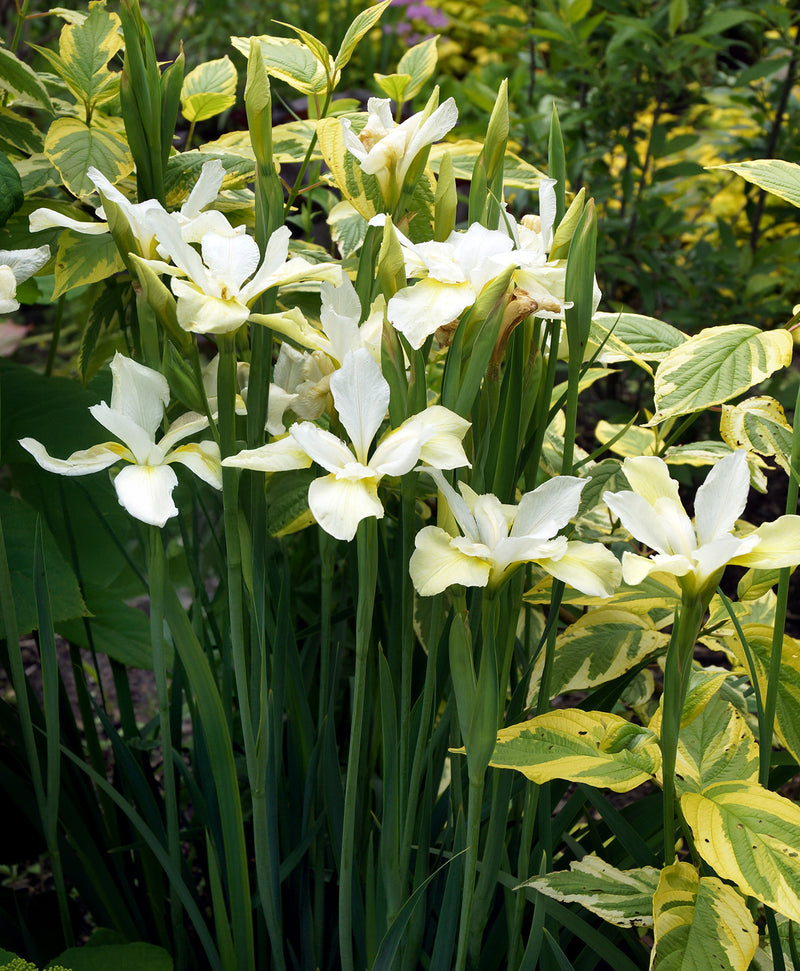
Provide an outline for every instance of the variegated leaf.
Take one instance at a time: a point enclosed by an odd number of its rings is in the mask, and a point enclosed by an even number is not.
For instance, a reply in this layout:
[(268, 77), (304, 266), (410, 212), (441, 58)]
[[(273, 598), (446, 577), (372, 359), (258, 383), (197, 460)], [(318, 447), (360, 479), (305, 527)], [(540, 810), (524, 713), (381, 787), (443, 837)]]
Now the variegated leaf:
[[(781, 659), (781, 671), (777, 689), (776, 716), (776, 733), (796, 761), (800, 765), (800, 644), (792, 637), (784, 635)], [(742, 631), (750, 648), (762, 693), (766, 693), (772, 652), (772, 627), (766, 624), (742, 623)], [(726, 643), (744, 670), (749, 673), (744, 649), (735, 631), (731, 629), (726, 639)]]
[(654, 915), (655, 947), (651, 960), (651, 971), (688, 971), (692, 969), (719, 969), (723, 971), (747, 971), (758, 946), (758, 931), (742, 896), (733, 888), (714, 877), (700, 877), (695, 868), (688, 863), (678, 862), (663, 869), (653, 900)]
[(719, 876), (734, 883), (742, 893), (753, 897), (792, 920), (800, 922), (800, 806), (778, 794), (755, 784), (734, 781), (717, 783), (699, 793), (685, 792), (680, 799), (682, 813), (692, 832), (697, 851)]
[(656, 412), (649, 424), (657, 424), (672, 416), (687, 414), (726, 402), (762, 381), (775, 371), (791, 364), (793, 344), (791, 334), (784, 330), (762, 331), (753, 326), (739, 324), (708, 328), (671, 351), (658, 367), (655, 378), (655, 396)]
[(720, 435), (732, 449), (744, 448), (765, 456), (774, 457), (776, 462), (789, 473), (792, 442), (792, 428), (787, 420), (782, 406), (777, 400), (769, 396), (751, 397), (734, 406), (723, 406), (720, 427)]
[[(451, 153), (455, 178), (460, 180), (471, 181), (476, 161), (483, 148), (482, 143), (470, 140), (446, 141), (432, 146), (429, 158), (429, 165), (437, 175), (442, 158), (446, 152)], [(504, 158), (503, 169), (503, 180), (506, 188), (537, 189), (541, 179), (546, 178), (545, 174), (512, 152), (507, 151)]]
[(62, 117), (55, 120), (49, 128), (45, 142), (45, 154), (59, 172), (68, 190), (76, 196), (86, 195), (94, 191), (94, 184), (88, 179), (87, 170), (93, 166), (100, 170), (112, 183), (116, 183), (133, 170), (133, 161), (125, 138), (121, 120), (118, 127), (87, 125), (80, 119), (73, 117)]
[[(615, 608), (619, 608), (636, 613), (645, 613), (654, 608), (678, 606), (681, 599), (681, 593), (676, 579), (665, 574), (656, 578), (649, 576), (636, 586), (630, 586), (622, 582), (612, 598), (589, 597), (569, 588), (565, 590), (563, 602), (575, 605)], [(543, 578), (542, 582), (526, 593), (524, 599), (531, 604), (549, 604), (552, 585), (551, 578)]]
[(548, 896), (566, 903), (578, 903), (607, 922), (620, 927), (653, 926), (653, 897), (659, 882), (660, 871), (652, 867), (645, 867), (626, 870), (620, 870), (606, 863), (594, 854), (588, 854), (579, 861), (571, 861), (569, 870), (556, 871), (526, 882), (522, 886), (531, 887)]
[[(665, 649), (669, 641), (669, 634), (656, 630), (648, 615), (634, 613), (618, 609), (599, 608), (588, 612), (563, 632), (557, 639), (552, 674), (552, 695), (591, 688), (619, 677), (645, 658)], [(534, 690), (540, 681), (544, 662), (543, 653), (534, 669), (531, 683)]]
[(96, 235), (81, 235), (70, 230), (66, 230), (60, 235), (55, 264), (55, 284), (52, 296), (53, 301), (62, 294), (77, 287), (99, 281), (125, 269), (125, 265), (110, 234)]
[(611, 362), (627, 359), (635, 360), (640, 358), (646, 361), (661, 361), (673, 350), (685, 342), (686, 337), (681, 331), (665, 322), (649, 316), (631, 313), (615, 313), (599, 311), (592, 316), (593, 339), (599, 342), (607, 333), (611, 333), (611, 340), (607, 342), (602, 353), (602, 359)]
[(560, 709), (544, 713), (528, 721), (499, 731), (490, 766), (516, 769), (538, 784), (558, 778), (625, 793), (644, 782), (653, 780), (660, 763), (660, 749), (655, 735), (649, 730), (633, 724), (616, 715), (603, 712), (587, 712), (577, 709)]
[(184, 79), (181, 91), (181, 109), (185, 118), (191, 123), (208, 119), (222, 113), (235, 103), (238, 76), (236, 69), (228, 57), (221, 58), (202, 63), (192, 70)]
[[(296, 39), (263, 35), (256, 38), (260, 43), (263, 60), (269, 74), (287, 83), (296, 90), (308, 95), (321, 94), (328, 88), (328, 78), (324, 65), (305, 44)], [(231, 37), (231, 44), (247, 58), (250, 51), (250, 37)], [(335, 81), (338, 80), (338, 72), (334, 73), (333, 61), (329, 57), (329, 69)]]
[[(695, 690), (696, 699), (690, 696), (687, 700), (679, 736), (676, 769), (676, 788), (679, 794), (688, 791), (698, 792), (713, 783), (731, 780), (756, 782), (758, 777), (758, 746), (743, 716), (728, 702), (722, 699), (718, 693), (720, 685), (727, 675), (723, 672)], [(656, 732), (659, 727), (657, 715), (648, 726)], [(710, 699), (704, 698), (709, 689), (714, 693)]]
[(800, 165), (795, 163), (778, 159), (762, 159), (724, 165), (718, 168), (727, 169), (734, 172), (749, 182), (787, 201), (796, 206), (800, 206)]

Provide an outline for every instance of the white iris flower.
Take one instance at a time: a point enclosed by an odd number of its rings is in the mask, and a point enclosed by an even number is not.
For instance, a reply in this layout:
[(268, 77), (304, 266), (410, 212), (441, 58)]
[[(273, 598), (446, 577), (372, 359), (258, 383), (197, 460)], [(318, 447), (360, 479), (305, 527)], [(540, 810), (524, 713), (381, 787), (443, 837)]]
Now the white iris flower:
[(244, 451), (224, 460), (224, 465), (269, 472), (310, 467), (314, 461), (329, 473), (311, 482), (308, 495), (309, 508), (318, 524), (333, 537), (350, 541), (355, 535), (359, 522), (368, 517), (383, 518), (384, 510), (377, 493), (377, 485), (384, 476), (400, 476), (411, 471), (420, 461), (444, 470), (470, 464), (461, 443), (470, 423), (442, 406), (433, 406), (413, 416), (383, 436), (370, 455), (370, 447), (384, 419), (389, 403), (390, 391), (377, 363), (366, 348), (359, 348), (346, 355), (341, 367), (329, 379), (332, 396), (341, 423), (349, 437), (349, 443), (308, 421), (293, 424), (286, 437), (256, 449)]
[(341, 278), (341, 267), (332, 263), (313, 264), (300, 257), (287, 259), (291, 231), (281, 226), (269, 239), (263, 261), (257, 244), (254, 239), (229, 227), (225, 234), (214, 228), (200, 236), (200, 254), (187, 241), (185, 230), (168, 213), (154, 210), (147, 219), (158, 241), (158, 251), (172, 260), (173, 265), (157, 260), (145, 260), (156, 272), (172, 275), (171, 286), (176, 299), (178, 323), (188, 332), (222, 334), (235, 332), (250, 316), (249, 304), (271, 287), (312, 280), (331, 280), (337, 283)]
[[(168, 214), (181, 228), (187, 241), (197, 241), (203, 233), (212, 229), (219, 230), (228, 223), (222, 213), (214, 210), (203, 212), (205, 208), (217, 199), (225, 174), (221, 161), (215, 159), (204, 164), (198, 179), (179, 211)], [(157, 200), (151, 199), (138, 203), (131, 203), (96, 167), (90, 167), (87, 172), (88, 177), (105, 198), (116, 205), (125, 217), (137, 242), (140, 256), (156, 258), (155, 232), (149, 222), (149, 215), (154, 212), (166, 212)], [(29, 215), (29, 226), (31, 233), (54, 227), (66, 228), (85, 235), (101, 235), (110, 232), (103, 207), (95, 209), (96, 221), (78, 220), (52, 209), (39, 208)]]
[(32, 276), (47, 263), (50, 257), (50, 251), (49, 246), (45, 245), (37, 248), (12, 251), (0, 250), (0, 313), (9, 313), (18, 309), (20, 305), (16, 298), (17, 284), (26, 280)]
[(440, 140), (454, 127), (458, 119), (458, 110), (452, 97), (434, 110), (430, 110), (431, 103), (423, 110), (397, 125), (392, 116), (390, 99), (370, 98), (368, 102), (368, 120), (357, 136), (352, 130), (351, 123), (347, 118), (341, 121), (345, 146), (358, 160), (363, 171), (376, 177), (384, 200), (391, 209), (398, 203), (407, 173), (423, 149)]
[(44, 470), (68, 476), (85, 475), (108, 468), (121, 460), (130, 463), (115, 476), (114, 485), (120, 504), (134, 517), (146, 523), (161, 527), (179, 512), (171, 497), (178, 480), (171, 463), (181, 463), (216, 489), (222, 488), (219, 448), (214, 441), (176, 445), (182, 440), (207, 426), (208, 419), (196, 413), (189, 413), (172, 423), (167, 433), (156, 443), (155, 436), (169, 401), (169, 387), (163, 375), (117, 353), (111, 365), (113, 383), (110, 405), (103, 402), (88, 409), (95, 419), (122, 442), (112, 441), (76, 452), (63, 460), (51, 457), (42, 444), (30, 437), (19, 441)]
[(518, 505), (505, 504), (492, 494), (479, 495), (464, 483), (459, 483), (460, 497), (437, 469), (425, 469), (435, 481), (463, 535), (454, 536), (438, 526), (425, 526), (417, 535), (409, 566), (412, 581), (419, 595), (430, 596), (440, 593), (453, 584), (497, 588), (518, 565), (528, 562), (537, 563), (552, 575), (588, 595), (606, 597), (612, 595), (621, 578), (620, 563), (602, 544), (571, 541), (557, 534), (577, 512), (581, 493), (588, 480), (570, 476), (558, 476), (523, 495)]
[(650, 574), (667, 573), (682, 579), (682, 585), (698, 595), (710, 596), (728, 563), (762, 569), (776, 569), (800, 563), (800, 516), (787, 516), (764, 524), (745, 536), (736, 536), (733, 530), (745, 507), (750, 481), (745, 451), (739, 450), (725, 457), (714, 466), (696, 493), (693, 524), (680, 501), (677, 482), (671, 478), (666, 463), (656, 456), (625, 458), (623, 470), (633, 491), (603, 494), (604, 502), (633, 537), (656, 552), (649, 558), (630, 552), (623, 553), (622, 565), (625, 582), (634, 586)]

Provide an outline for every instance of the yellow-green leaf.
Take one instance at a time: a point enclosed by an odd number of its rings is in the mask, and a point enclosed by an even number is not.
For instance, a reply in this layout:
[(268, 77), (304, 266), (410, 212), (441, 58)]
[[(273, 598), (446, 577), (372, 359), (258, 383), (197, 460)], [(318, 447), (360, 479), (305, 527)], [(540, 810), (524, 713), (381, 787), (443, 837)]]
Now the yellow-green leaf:
[[(443, 142), (432, 146), (429, 157), (429, 164), (434, 172), (438, 173), (443, 155), (447, 152), (451, 153), (455, 178), (460, 180), (471, 181), (476, 161), (483, 148), (481, 143), (469, 140), (460, 140)], [(504, 184), (506, 188), (537, 189), (541, 179), (546, 178), (545, 174), (512, 152), (506, 151), (503, 164)]]
[(758, 946), (758, 931), (742, 897), (736, 890), (714, 877), (700, 877), (695, 868), (688, 863), (678, 862), (663, 869), (653, 900), (655, 947), (650, 966), (653, 971), (688, 971), (692, 969), (719, 969), (723, 971), (747, 971)]
[(12, 98), (23, 98), (38, 105), (52, 113), (53, 109), (47, 90), (36, 72), (28, 65), (17, 57), (12, 51), (0, 46), (0, 89), (9, 93)]
[(397, 73), (389, 75), (374, 73), (373, 77), (380, 88), (391, 100), (400, 103), (406, 100), (406, 91), (411, 81), (410, 75)]
[[(743, 716), (728, 702), (722, 699), (718, 692), (720, 683), (725, 680), (726, 674), (722, 673), (715, 682), (708, 683), (714, 695), (706, 702), (701, 698), (687, 700), (680, 731), (676, 767), (676, 787), (679, 794), (688, 791), (698, 792), (715, 782), (740, 780), (746, 782), (756, 782), (758, 777), (758, 749), (756, 741)], [(648, 727), (656, 731), (660, 718), (655, 716)], [(692, 712), (700, 707), (699, 715)]]
[(125, 269), (124, 263), (110, 234), (96, 235), (81, 235), (70, 230), (66, 230), (60, 235), (55, 264), (55, 284), (52, 296), (53, 301), (62, 294), (79, 286), (99, 281)]
[(681, 810), (692, 831), (697, 851), (719, 876), (734, 883), (742, 893), (753, 897), (794, 921), (800, 921), (800, 806), (779, 795), (756, 784), (733, 781), (708, 786), (702, 793), (684, 793), (680, 800)]
[(660, 871), (652, 867), (645, 867), (626, 870), (620, 870), (606, 863), (594, 854), (588, 854), (580, 860), (570, 862), (569, 870), (556, 871), (526, 882), (522, 886), (531, 887), (548, 896), (566, 903), (578, 903), (607, 922), (619, 927), (652, 926), (653, 896), (659, 883)]
[(374, 4), (358, 14), (348, 28), (343, 39), (334, 63), (337, 70), (341, 70), (349, 61), (359, 42), (377, 23), (391, 0), (381, 0), (381, 2)]
[[(661, 361), (675, 348), (685, 342), (686, 336), (676, 328), (658, 319), (644, 315), (629, 313), (596, 312), (592, 319), (593, 330), (598, 332), (593, 339), (611, 332), (612, 338), (606, 344), (602, 352), (602, 359), (611, 362), (628, 358), (632, 360)], [(617, 341), (622, 348), (627, 349), (627, 353), (617, 349)]]
[[(557, 639), (552, 674), (552, 694), (559, 694), (591, 688), (619, 677), (636, 665), (644, 658), (665, 648), (669, 641), (669, 634), (656, 630), (648, 615), (634, 613), (618, 609), (599, 608), (588, 612), (564, 631)], [(532, 676), (532, 687), (535, 691), (541, 679), (544, 659), (541, 654)]]
[[(800, 643), (788, 635), (784, 635), (781, 659), (781, 670), (777, 688), (776, 713), (776, 733), (796, 761), (800, 765)], [(762, 694), (766, 694), (772, 649), (772, 627), (762, 623), (742, 623), (742, 631), (750, 648)], [(744, 649), (734, 629), (729, 629), (726, 644), (733, 653), (743, 669), (749, 672)], [(747, 602), (747, 611), (752, 615), (753, 603)]]
[[(325, 68), (308, 47), (300, 41), (293, 38), (287, 38), (261, 35), (255, 38), (259, 41), (265, 66), (269, 74), (285, 82), (298, 91), (310, 95), (323, 93), (327, 89), (328, 80)], [(250, 37), (232, 37), (231, 44), (248, 58), (250, 49)], [(329, 69), (335, 84), (338, 79), (338, 71), (334, 73), (334, 62), (330, 59)]]
[(777, 159), (762, 159), (718, 166), (736, 173), (747, 181), (787, 201), (796, 206), (800, 207), (800, 165), (795, 163)]
[(720, 424), (720, 435), (732, 449), (744, 448), (765, 456), (773, 456), (779, 465), (789, 472), (792, 441), (792, 428), (786, 418), (782, 405), (775, 399), (769, 396), (759, 396), (749, 398), (734, 406), (723, 406)]
[[(615, 608), (620, 608), (637, 613), (645, 613), (654, 608), (673, 607), (680, 603), (681, 593), (676, 579), (665, 574), (657, 578), (649, 576), (638, 585), (632, 586), (622, 583), (612, 598), (590, 597), (568, 588), (564, 594), (563, 602), (576, 605)], [(545, 578), (542, 582), (526, 593), (524, 599), (531, 604), (550, 604), (551, 578)]]
[(561, 709), (547, 712), (528, 721), (499, 731), (490, 766), (516, 769), (538, 784), (558, 778), (625, 793), (644, 782), (653, 780), (660, 763), (660, 749), (655, 735), (648, 729), (635, 725), (616, 715), (603, 712), (585, 712), (578, 709)]
[(332, 240), (339, 249), (342, 259), (346, 259), (353, 255), (363, 243), (368, 225), (366, 221), (347, 200), (342, 200), (331, 209), (327, 220)]
[(184, 79), (181, 91), (181, 103), (183, 116), (191, 123), (208, 119), (225, 111), (235, 103), (237, 82), (238, 78), (236, 69), (228, 56), (222, 58), (205, 62), (193, 69)]
[(33, 122), (8, 108), (0, 106), (0, 151), (16, 154), (20, 153), (27, 156), (37, 154), (42, 151), (43, 143), (41, 131)]
[(76, 95), (91, 105), (107, 100), (116, 93), (119, 76), (107, 69), (108, 61), (124, 46), (120, 32), (121, 22), (117, 14), (106, 11), (104, 2), (90, 2), (88, 15), (82, 24), (68, 24), (61, 30), (59, 52), (68, 72), (64, 79)]
[(437, 46), (438, 36), (435, 35), (412, 47), (404, 53), (397, 65), (397, 74), (410, 76), (410, 81), (404, 93), (405, 99), (410, 99), (417, 95), (435, 70), (438, 60), (438, 53)]
[(337, 185), (342, 193), (367, 221), (380, 212), (384, 211), (385, 206), (378, 182), (374, 175), (364, 173), (357, 158), (346, 148), (340, 122), (334, 118), (325, 118), (318, 123), (317, 128), (320, 149)]
[(671, 351), (658, 367), (655, 377), (655, 393), (656, 413), (649, 424), (656, 424), (671, 416), (687, 414), (725, 402), (763, 380), (775, 371), (791, 363), (793, 344), (791, 334), (784, 330), (762, 332), (754, 326), (738, 324), (708, 328)]
[[(595, 428), (595, 436), (602, 445), (617, 439), (609, 446), (609, 450), (621, 456), (644, 456), (656, 454), (660, 441), (660, 437), (656, 429), (632, 425), (623, 432), (625, 424), (614, 424), (601, 419)], [(620, 437), (615, 438), (621, 432)]]
[(82, 120), (72, 117), (62, 117), (55, 120), (49, 128), (45, 141), (45, 154), (59, 172), (68, 190), (76, 196), (82, 196), (94, 191), (94, 186), (88, 178), (87, 172), (90, 167), (95, 166), (114, 184), (133, 170), (133, 162), (122, 128), (121, 119), (117, 130), (111, 127), (88, 126)]

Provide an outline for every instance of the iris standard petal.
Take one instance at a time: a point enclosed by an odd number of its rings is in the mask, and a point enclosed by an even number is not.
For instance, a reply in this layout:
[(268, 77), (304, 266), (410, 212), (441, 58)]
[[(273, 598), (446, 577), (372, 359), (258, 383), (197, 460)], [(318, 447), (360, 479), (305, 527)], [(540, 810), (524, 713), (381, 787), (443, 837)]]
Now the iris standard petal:
[(476, 522), (470, 506), (466, 500), (456, 492), (438, 469), (425, 467), (419, 470), (425, 472), (433, 478), (439, 491), (445, 500), (452, 514), (455, 518), (465, 537), (475, 543), (480, 542), (480, 536)]
[(695, 525), (698, 541), (702, 545), (731, 532), (737, 520), (744, 511), (750, 486), (750, 475), (744, 450), (739, 450), (722, 459), (711, 469), (704, 482), (698, 489), (694, 500)]
[(147, 433), (152, 441), (163, 419), (165, 410), (169, 403), (170, 395), (168, 382), (162, 374), (116, 352), (110, 366), (112, 377), (112, 391), (110, 408), (128, 417)]
[(354, 538), (359, 522), (366, 518), (383, 518), (384, 512), (383, 507), (377, 495), (377, 481), (373, 479), (352, 479), (338, 478), (334, 475), (328, 475), (314, 480), (309, 486), (308, 499), (310, 509), (320, 527), (337, 539), (349, 541)]
[(660, 553), (668, 554), (672, 552), (671, 538), (664, 528), (664, 524), (655, 516), (652, 505), (642, 496), (634, 492), (625, 491), (617, 493), (604, 492), (603, 500), (614, 516), (618, 518), (626, 530), (639, 541)]
[(588, 480), (572, 476), (557, 476), (546, 481), (532, 491), (524, 494), (521, 498), (510, 536), (534, 536), (548, 538), (553, 536), (569, 522), (578, 511), (581, 493)]
[(134, 517), (146, 523), (160, 527), (164, 526), (168, 519), (178, 514), (178, 510), (172, 499), (172, 492), (177, 484), (177, 477), (173, 469), (168, 465), (128, 465), (120, 471), (114, 480), (114, 485), (120, 504)]
[(338, 473), (347, 466), (355, 462), (355, 457), (350, 449), (344, 442), (330, 432), (308, 421), (304, 421), (291, 426), (290, 435), (310, 459), (320, 465), (331, 473)]
[(658, 498), (666, 497), (680, 503), (677, 481), (671, 478), (666, 463), (661, 459), (655, 456), (639, 456), (626, 458), (623, 463), (623, 471), (633, 491), (644, 498), (652, 506)]
[(430, 596), (440, 593), (453, 584), (483, 587), (487, 585), (492, 565), (488, 559), (467, 555), (452, 544), (450, 535), (437, 526), (427, 526), (418, 532), (415, 539), (415, 550), (409, 561), (409, 572), (416, 591), (422, 596)]
[(330, 380), (330, 386), (335, 406), (340, 419), (350, 438), (357, 458), (361, 463), (366, 464), (369, 448), (385, 416), (389, 404), (390, 392), (389, 386), (373, 356), (363, 347), (347, 353), (340, 369), (333, 374)]
[(216, 233), (208, 233), (201, 239), (201, 251), (203, 260), (212, 276), (222, 285), (223, 291), (220, 295), (225, 296), (225, 288), (230, 292), (226, 296), (236, 296), (242, 285), (257, 269), (260, 259), (260, 252), (257, 244), (253, 238), (245, 234), (231, 235), (223, 235)]
[(153, 437), (134, 420), (121, 412), (110, 408), (104, 401), (88, 409), (93, 417), (105, 428), (124, 442), (129, 448), (135, 462), (143, 464), (160, 464), (164, 456), (162, 449), (154, 442)]

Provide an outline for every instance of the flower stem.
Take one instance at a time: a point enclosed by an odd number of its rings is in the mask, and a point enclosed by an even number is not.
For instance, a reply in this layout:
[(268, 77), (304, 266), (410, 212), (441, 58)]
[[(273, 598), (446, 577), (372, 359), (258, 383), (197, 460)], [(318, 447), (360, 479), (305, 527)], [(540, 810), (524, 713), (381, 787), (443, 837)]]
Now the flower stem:
[(340, 954), (343, 971), (354, 971), (352, 931), (353, 862), (356, 824), (357, 785), (359, 768), (365, 701), (367, 662), (370, 641), (377, 575), (377, 521), (371, 517), (359, 522), (357, 537), (358, 579), (358, 594), (356, 616), (355, 667), (350, 735), (346, 779), (340, 864), (339, 915)]
[(675, 831), (675, 773), (679, 732), (682, 713), (688, 687), (695, 641), (705, 609), (700, 597), (696, 593), (684, 591), (681, 604), (667, 652), (664, 674), (661, 733), (663, 796), (663, 832), (665, 865), (671, 865), (674, 857)]
[[(159, 729), (162, 748), (163, 779), (167, 830), (167, 849), (176, 872), (180, 873), (182, 861), (180, 843), (179, 811), (175, 779), (175, 773), (170, 721), (168, 677), (164, 641), (164, 587), (166, 572), (165, 554), (160, 528), (152, 525), (149, 532), (149, 566), (148, 573), (150, 604), (150, 628), (152, 656), (158, 703)], [(172, 895), (171, 918), (174, 947), (178, 953), (183, 952), (182, 907), (176, 895)]]
[[(239, 531), (239, 474), (237, 469), (223, 467), (223, 499), (227, 557), (227, 578), (231, 649), (248, 778), (251, 790), (257, 884), (276, 968), (285, 968), (279, 912), (280, 899), (273, 876), (274, 868), (271, 860), (266, 792), (266, 762), (269, 752), (268, 733), (260, 733), (257, 741), (250, 703), (250, 685), (244, 635), (244, 609), (242, 587), (242, 555)], [(223, 459), (236, 451), (235, 406), (237, 361), (234, 335), (225, 335), (220, 338), (220, 362), (218, 372), (218, 399), (220, 448)]]

